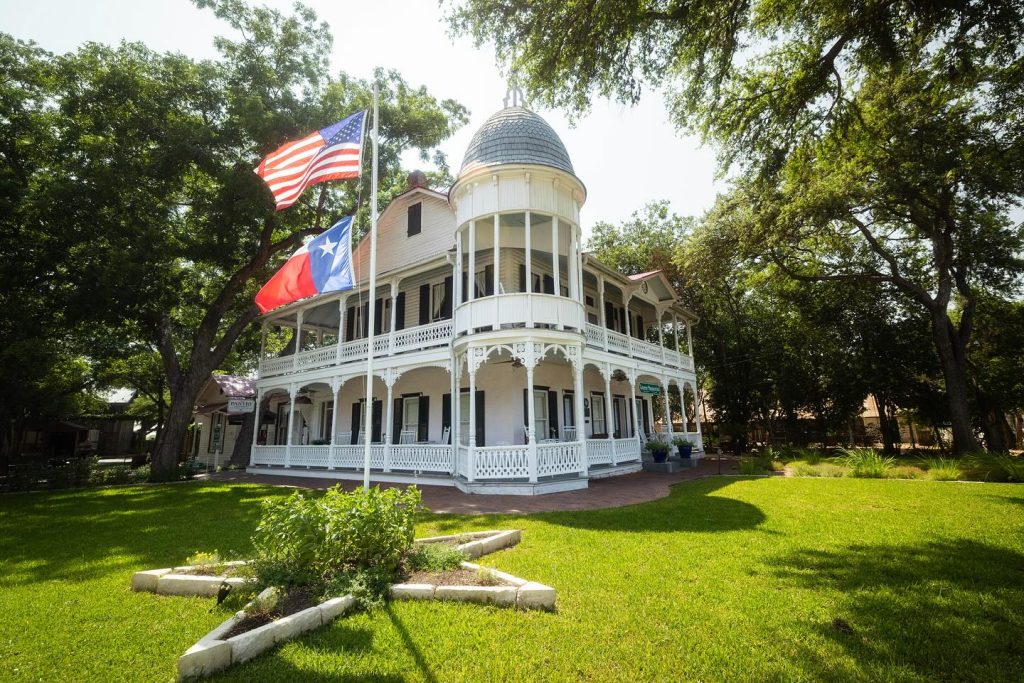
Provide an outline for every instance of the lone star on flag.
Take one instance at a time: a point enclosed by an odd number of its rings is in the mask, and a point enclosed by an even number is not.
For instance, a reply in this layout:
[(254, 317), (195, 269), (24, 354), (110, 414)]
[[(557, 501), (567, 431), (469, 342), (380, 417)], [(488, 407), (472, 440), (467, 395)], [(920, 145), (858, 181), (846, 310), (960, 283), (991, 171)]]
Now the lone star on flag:
[(323, 251), (323, 255), (329, 254), (334, 255), (334, 251), (338, 244), (338, 242), (331, 243), (329, 236), (323, 244), (318, 247)]

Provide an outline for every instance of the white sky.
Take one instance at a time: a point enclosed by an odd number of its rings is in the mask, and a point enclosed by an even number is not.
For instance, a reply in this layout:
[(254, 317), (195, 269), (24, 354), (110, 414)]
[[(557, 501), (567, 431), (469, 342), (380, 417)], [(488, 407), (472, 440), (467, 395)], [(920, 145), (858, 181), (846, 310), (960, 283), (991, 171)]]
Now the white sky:
[[(676, 213), (696, 216), (710, 207), (721, 184), (714, 183), (714, 151), (701, 145), (697, 139), (678, 135), (668, 122), (661, 96), (651, 91), (635, 109), (604, 101), (595, 102), (592, 111), (572, 129), (562, 112), (538, 110), (561, 137), (589, 194), (582, 221), (586, 233), (595, 221), (621, 221), (650, 200), (668, 199)], [(433, 96), (455, 99), (470, 109), (470, 122), (442, 146), (456, 174), (472, 133), (501, 106), (507, 87), (495, 63), (493, 50), (476, 50), (468, 40), (449, 38), (436, 0), (305, 0), (330, 25), (335, 38), (331, 67), (366, 79), (376, 66), (398, 69), (412, 86), (425, 85)], [(0, 30), (23, 40), (32, 40), (51, 52), (67, 52), (87, 41), (115, 44), (123, 40), (139, 41), (158, 51), (179, 51), (195, 58), (216, 57), (212, 37), (231, 31), (208, 11), (201, 11), (185, 0), (0, 0)], [(249, 0), (288, 11), (291, 0)], [(410, 167), (423, 167), (414, 153), (405, 160)]]

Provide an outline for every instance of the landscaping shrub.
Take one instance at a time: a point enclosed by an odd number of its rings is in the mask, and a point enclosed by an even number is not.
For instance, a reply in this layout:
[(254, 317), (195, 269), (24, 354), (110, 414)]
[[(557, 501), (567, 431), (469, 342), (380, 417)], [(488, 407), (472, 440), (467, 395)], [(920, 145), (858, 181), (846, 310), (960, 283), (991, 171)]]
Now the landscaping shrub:
[(922, 464), (926, 470), (926, 474), (929, 479), (940, 481), (953, 481), (958, 480), (961, 476), (961, 471), (959, 462), (955, 460), (946, 458), (929, 458), (922, 460)]
[(404, 490), (375, 488), (346, 492), (336, 485), (319, 498), (297, 492), (281, 501), (264, 500), (261, 519), (252, 540), (256, 552), (251, 566), (260, 585), (271, 585), (284, 588), (299, 585), (326, 592), (345, 590), (354, 594), (363, 606), (370, 606), (382, 598), (414, 541), (416, 515), (422, 509), (420, 492), (414, 486)]
[(749, 457), (741, 457), (739, 461), (739, 468), (740, 474), (749, 475), (763, 474), (765, 471), (762, 462), (759, 458)]
[(922, 479), (926, 477), (926, 473), (922, 468), (911, 465), (899, 465), (892, 467), (885, 471), (884, 477), (892, 479)]
[(874, 449), (867, 448), (843, 449), (844, 456), (842, 460), (843, 464), (851, 469), (850, 476), (865, 478), (884, 478), (894, 463), (894, 458), (883, 456)]
[(441, 543), (422, 543), (414, 546), (408, 556), (409, 568), (413, 571), (423, 571), (434, 572), (449, 571), (457, 569), (461, 566), (461, 562), (467, 559), (467, 554), (453, 546)]
[(845, 476), (849, 473), (849, 469), (833, 463), (826, 463), (812, 464), (805, 462), (796, 462), (791, 466), (794, 475), (799, 476), (815, 477), (836, 478)]
[(979, 452), (966, 457), (963, 462), (969, 478), (985, 481), (1002, 482), (1024, 482), (1024, 458), (1005, 454)]

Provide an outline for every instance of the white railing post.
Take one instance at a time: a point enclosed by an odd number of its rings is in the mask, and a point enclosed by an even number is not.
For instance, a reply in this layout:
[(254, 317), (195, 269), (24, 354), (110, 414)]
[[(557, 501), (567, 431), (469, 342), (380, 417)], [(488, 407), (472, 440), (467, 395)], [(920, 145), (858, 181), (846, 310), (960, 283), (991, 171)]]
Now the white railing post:
[(394, 381), (391, 369), (389, 367), (384, 376), (386, 387), (386, 398), (387, 402), (386, 409), (387, 422), (383, 427), (385, 428), (384, 437), (384, 472), (390, 472), (392, 447), (393, 443), (393, 427), (394, 423), (393, 406), (393, 387)]

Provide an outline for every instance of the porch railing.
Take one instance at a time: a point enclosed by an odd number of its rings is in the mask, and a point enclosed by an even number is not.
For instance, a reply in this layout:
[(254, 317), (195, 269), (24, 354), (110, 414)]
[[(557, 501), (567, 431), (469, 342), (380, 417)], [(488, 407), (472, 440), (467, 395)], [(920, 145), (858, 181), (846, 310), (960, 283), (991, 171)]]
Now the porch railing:
[(693, 359), (688, 355), (638, 339), (632, 338), (618, 332), (588, 322), (585, 328), (585, 334), (588, 346), (605, 350), (614, 353), (686, 370), (693, 370)]
[[(367, 339), (359, 339), (300, 352), (292, 355), (263, 359), (259, 365), (259, 373), (262, 378), (330, 366), (365, 359), (367, 354)], [(374, 356), (381, 356), (407, 352), (447, 345), (452, 337), (452, 319), (397, 331), (393, 334), (382, 334), (374, 337)]]
[(547, 444), (537, 444), (537, 477), (555, 476), (574, 473), (579, 473), (582, 469), (582, 453), (581, 444), (577, 442), (560, 442)]
[[(330, 469), (362, 469), (364, 464), (364, 445), (311, 446), (305, 445), (258, 445), (253, 447), (252, 464), (258, 466), (269, 466), (310, 467)], [(443, 444), (419, 444), (399, 445), (371, 444), (371, 469), (384, 472), (397, 471), (451, 473), (453, 466), (452, 446)]]

